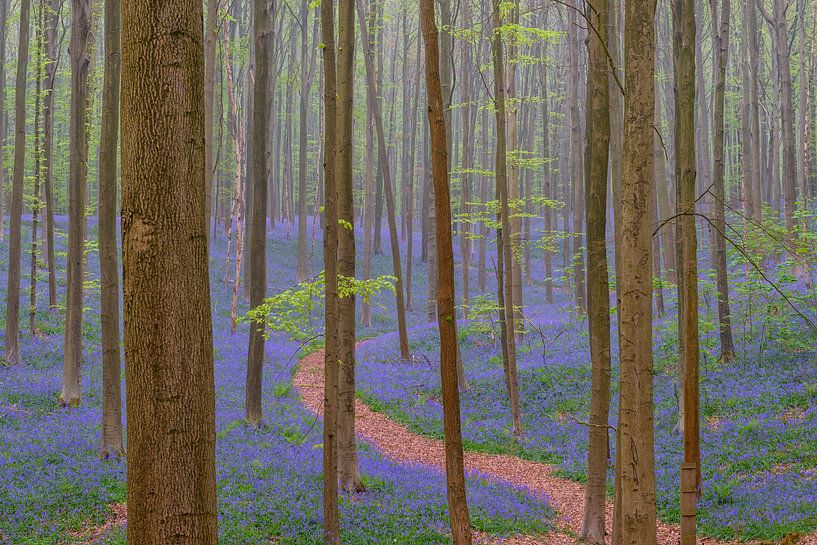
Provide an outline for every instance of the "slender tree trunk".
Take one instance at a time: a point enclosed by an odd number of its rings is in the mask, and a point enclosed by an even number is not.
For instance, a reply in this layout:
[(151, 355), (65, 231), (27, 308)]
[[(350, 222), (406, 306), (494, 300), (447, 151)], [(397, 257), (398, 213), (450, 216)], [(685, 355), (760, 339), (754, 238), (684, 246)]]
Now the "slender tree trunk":
[(103, 409), (100, 457), (105, 459), (123, 454), (122, 430), (119, 278), (119, 269), (117, 235), (117, 159), (119, 130), (120, 86), (120, 0), (105, 0), (104, 25), (105, 76), (103, 84), (102, 109), (102, 118), (100, 131), (98, 232), (101, 281), (101, 314), (103, 389)]
[[(128, 544), (148, 545), (178, 541), (200, 545), (216, 545), (217, 521), (215, 474), (215, 400), (212, 332), (205, 213), (204, 49), (202, 1), (129, 0), (122, 5), (122, 144), (122, 204), (125, 340), (127, 395), (128, 478)], [(178, 320), (179, 308), (185, 308), (185, 320)]]
[[(674, 0), (673, 5), (673, 52), (675, 84), (675, 140), (676, 212), (679, 216), (676, 222), (678, 265), (678, 297), (679, 369), (682, 398), (679, 417), (684, 436), (684, 463), (697, 466), (698, 483), (700, 483), (700, 426), (698, 382), (699, 365), (698, 276), (697, 237), (695, 218), (696, 182), (695, 108), (696, 52), (697, 35), (694, 0)], [(694, 543), (695, 531), (693, 517), (691, 533), (689, 527), (689, 517), (684, 517), (683, 544)]]
[(64, 346), (63, 384), (59, 403), (64, 406), (77, 407), (81, 401), (82, 335), (85, 225), (85, 210), (87, 195), (88, 146), (88, 124), (90, 97), (90, 69), (92, 54), (90, 43), (92, 6), (90, 0), (72, 0), (72, 18), (70, 51), (72, 72), (71, 83), (71, 111), (68, 203), (69, 207), (69, 220), (67, 270), (67, 295)]
[(9, 222), (10, 226), (7, 283), (5, 347), (5, 360), (12, 365), (22, 364), (19, 346), (19, 318), (21, 271), (22, 236), (21, 229), (25, 171), (26, 133), (26, 82), (30, 33), (30, 0), (20, 0), (20, 27), (18, 39), (18, 52), (15, 91), (15, 128), (14, 159), (11, 200), (9, 211)]
[[(7, 184), (7, 171), (5, 165), (5, 156), (4, 149), (7, 143), (8, 129), (8, 115), (5, 108), (0, 116), (0, 189), (0, 208), (0, 241), (3, 241), (5, 237), (4, 220), (5, 194), (5, 188)], [(8, 10), (8, 0), (0, 0), (0, 59), (6, 60), (6, 42)], [(5, 61), (0, 64), (0, 104), (5, 104), (6, 96), (6, 84)]]
[(367, 82), (367, 90), (369, 94), (369, 104), (373, 110), (372, 115), (376, 131), (379, 161), (382, 166), (391, 245), (393, 271), (396, 278), (396, 300), (401, 356), (404, 360), (410, 359), (405, 311), (402, 269), (396, 219), (395, 201), (392, 183), (381, 113), (377, 99), (373, 95), (377, 87), (375, 81), (373, 53), (361, 4), (358, 0), (358, 13), (361, 31), (361, 39), (365, 49), (364, 54)]
[(215, 166), (214, 153), (214, 112), (215, 90), (216, 58), (216, 48), (219, 32), (218, 13), (222, 0), (207, 0), (205, 36), (205, 159), (205, 219), (209, 229), (212, 213), (213, 190)]
[(307, 227), (307, 183), (306, 179), (307, 159), (307, 125), (309, 92), (308, 59), (307, 55), (308, 37), (307, 27), (308, 3), (302, 1), (300, 15), (301, 45), (300, 74), (301, 84), (299, 120), (299, 149), (298, 162), (299, 166), (298, 189), (298, 251), (296, 277), (297, 282), (303, 282), (307, 277), (306, 235)]
[[(339, 0), (338, 28), (337, 91), (337, 134), (336, 182), (338, 195), (338, 277), (355, 278), (355, 254), (353, 180), (353, 129), (355, 58), (355, 5), (354, 0)], [(361, 490), (362, 486), (358, 467), (355, 434), (355, 298), (353, 294), (339, 299), (338, 310), (339, 324), (338, 433), (338, 469), (340, 486), (347, 491)]]
[(579, 115), (579, 81), (580, 77), (579, 56), (579, 44), (577, 14), (578, 6), (574, 9), (569, 7), (568, 38), (568, 52), (570, 71), (568, 82), (568, 98), (570, 118), (570, 176), (573, 193), (572, 211), (573, 217), (573, 226), (571, 235), (573, 264), (577, 306), (580, 312), (584, 313), (587, 309), (586, 298), (586, 289), (584, 283), (584, 269), (582, 215), (582, 182), (581, 169), (582, 165), (581, 150), (581, 123)]
[(621, 313), (619, 337), (621, 372), (619, 432), (621, 436), (619, 455), (621, 459), (618, 477), (621, 481), (622, 542), (627, 545), (656, 545), (656, 493), (654, 455), (652, 327), (652, 267), (644, 264), (651, 264), (653, 219), (653, 155), (655, 88), (654, 80), (655, 20), (655, 0), (636, 0), (625, 3), (625, 41), (624, 52), (625, 76), (624, 153), (621, 198), (622, 223), (619, 307)]
[(34, 174), (33, 178), (34, 186), (33, 197), (31, 206), (32, 220), (30, 254), (29, 319), (29, 332), (32, 337), (37, 334), (36, 325), (37, 266), (38, 254), (38, 232), (40, 205), (40, 189), (42, 173), (42, 129), (41, 124), (42, 106), (43, 58), (44, 42), (43, 35), (45, 6), (41, 1), (37, 7), (35, 27), (35, 102), (34, 125)]
[[(54, 243), (54, 206), (53, 181), (54, 115), (54, 97), (56, 78), (56, 72), (58, 60), (57, 27), (59, 20), (58, 14), (61, 10), (62, 0), (51, 0), (46, 8), (45, 19), (45, 53), (46, 57), (44, 94), (43, 99), (43, 143), (42, 174), (45, 197), (45, 233), (46, 257), (48, 272), (49, 300), (49, 308), (53, 311), (57, 311), (56, 261)], [(4, 51), (1, 51), (0, 58), (5, 58)]]
[(494, 78), (497, 133), (496, 168), (496, 187), (500, 206), (498, 214), (500, 218), (500, 226), (497, 230), (497, 244), (498, 262), (497, 266), (499, 302), (503, 334), (504, 364), (511, 408), (514, 435), (519, 436), (522, 432), (522, 426), (519, 402), (515, 340), (515, 325), (512, 296), (513, 292), (511, 265), (513, 259), (511, 245), (507, 235), (510, 231), (510, 217), (507, 187), (506, 117), (504, 59), (502, 36), (498, 30), (502, 24), (499, 12), (499, 0), (494, 0), (493, 26), (494, 30), (493, 47)]
[(324, 482), (323, 487), (324, 545), (340, 545), (338, 494), (338, 452), (337, 448), (338, 410), (339, 339), (338, 334), (338, 216), (335, 177), (337, 108), (336, 103), (337, 86), (336, 82), (334, 14), (335, 1), (323, 1), (320, 8), (322, 49), (324, 65), (324, 197), (325, 217), (324, 248), (325, 292), (325, 341), (323, 459)]
[[(464, 78), (461, 85), (462, 121), (462, 144), (461, 205), (460, 210), (463, 220), (457, 225), (460, 232), (460, 250), (462, 262), (463, 317), (468, 319), (470, 273), (471, 261), (471, 224), (469, 220), (471, 212), (470, 202), (472, 198), (471, 194), (473, 162), (473, 137), (471, 96), (472, 48), (471, 43), (465, 42), (462, 49), (463, 58), (462, 62)], [(461, 5), (463, 13), (463, 24), (466, 29), (472, 25), (469, 4), (466, 2)]]
[(433, 0), (422, 0), (420, 12), (422, 31), (425, 43), (426, 81), (429, 100), (428, 118), (431, 129), (433, 174), (435, 188), (438, 278), (437, 286), (438, 322), (440, 342), (441, 377), (443, 393), (447, 489), (453, 545), (471, 545), (472, 538), (466, 498), (463, 453), (461, 433), (458, 381), (456, 372), (458, 344), (456, 325), (453, 249), (451, 226), (451, 212), (449, 188), (447, 133), (439, 66), (440, 58)]
[[(266, 294), (266, 226), (268, 167), (269, 148), (268, 143), (269, 110), (267, 106), (270, 74), (270, 50), (272, 39), (272, 14), (274, 10), (273, 0), (253, 0), (253, 38), (255, 49), (255, 76), (252, 82), (253, 101), (255, 105), (253, 112), (252, 148), (253, 176), (248, 182), (253, 184), (253, 198), (251, 216), (249, 269), (250, 267), (250, 308), (256, 308), (262, 305)], [(262, 383), (265, 343), (263, 323), (252, 322), (250, 326), (247, 367), (245, 415), (251, 426), (260, 426), (263, 420), (262, 399)]]
[(590, 32), (588, 38), (587, 101), (586, 116), (585, 149), (587, 252), (588, 259), (587, 282), (588, 323), (592, 372), (591, 400), (588, 433), (588, 475), (585, 496), (584, 522), (578, 539), (596, 545), (605, 545), (606, 483), (609, 448), (609, 436), (608, 432), (611, 372), (610, 353), (610, 300), (606, 242), (608, 161), (610, 133), (609, 64), (606, 52), (608, 15), (607, 0), (593, 0), (590, 6), (590, 24), (599, 32)]
[(727, 271), (725, 205), (724, 177), (725, 173), (724, 154), (724, 127), (725, 93), (729, 46), (730, 0), (721, 0), (720, 26), (717, 25), (717, 0), (710, 0), (710, 8), (713, 15), (713, 47), (714, 51), (713, 70), (715, 77), (713, 120), (714, 129), (713, 158), (714, 167), (713, 174), (713, 222), (715, 227), (713, 255), (718, 294), (718, 312), (721, 349), (721, 360), (730, 361), (734, 355), (734, 347), (731, 324)]

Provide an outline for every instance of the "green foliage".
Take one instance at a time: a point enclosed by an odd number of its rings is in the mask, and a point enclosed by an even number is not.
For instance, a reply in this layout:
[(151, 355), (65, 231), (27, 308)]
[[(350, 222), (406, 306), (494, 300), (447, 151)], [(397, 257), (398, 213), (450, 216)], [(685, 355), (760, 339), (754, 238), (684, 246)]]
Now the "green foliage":
[[(247, 312), (245, 316), (240, 318), (241, 322), (263, 324), (267, 338), (272, 333), (282, 333), (292, 340), (309, 345), (317, 342), (317, 318), (322, 315), (325, 293), (325, 279), (323, 271), (317, 277), (280, 292), (264, 300), (263, 304)], [(377, 295), (385, 291), (395, 292), (396, 277), (385, 275), (368, 280), (359, 280), (355, 278), (339, 276), (338, 295), (342, 298), (354, 296), (359, 297), (365, 302), (371, 303)]]

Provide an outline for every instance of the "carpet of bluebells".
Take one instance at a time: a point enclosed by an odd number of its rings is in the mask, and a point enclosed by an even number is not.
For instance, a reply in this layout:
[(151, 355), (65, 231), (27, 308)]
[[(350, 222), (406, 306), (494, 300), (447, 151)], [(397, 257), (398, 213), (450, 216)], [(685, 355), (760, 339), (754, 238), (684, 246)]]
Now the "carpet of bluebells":
[[(763, 308), (740, 292), (733, 295), (737, 358), (725, 364), (717, 361), (717, 332), (711, 327), (715, 302), (703, 277), (702, 419), (703, 493), (699, 506), (699, 528), (709, 536), (731, 539), (779, 539), (791, 532), (807, 533), (817, 529), (817, 372), (813, 335), (796, 315), (784, 313), (782, 302)], [(556, 465), (563, 476), (580, 481), (586, 480), (587, 454), (587, 422), (591, 374), (586, 320), (578, 317), (571, 303), (563, 301), (544, 304), (543, 278), (533, 275), (534, 288), (526, 290), (525, 317), (534, 324), (518, 347), (521, 408), (525, 428), (522, 438), (513, 438), (499, 344), (488, 317), (460, 323), (460, 341), (468, 386), (461, 398), (464, 442), (467, 449), (515, 455)], [(440, 381), (436, 366), (439, 343), (434, 325), (415, 326), (410, 332), (413, 360), (401, 362), (394, 332), (367, 343), (359, 355), (358, 393), (369, 405), (427, 436), (442, 437), (442, 415)], [(655, 344), (655, 405), (657, 493), (659, 516), (668, 523), (679, 521), (679, 469), (683, 456), (682, 437), (678, 432), (677, 341), (671, 292), (667, 289), (668, 313), (657, 321)], [(613, 389), (610, 424), (616, 427), (618, 406), (616, 323), (613, 319)], [(771, 310), (777, 314), (764, 321), (755, 314)], [(611, 453), (615, 455), (615, 440), (611, 433)], [(791, 285), (789, 289), (804, 291), (804, 286)], [(804, 341), (783, 343), (786, 338)], [(763, 337), (756, 331), (765, 326)]]
[[(125, 461), (97, 459), (101, 400), (100, 341), (98, 313), (98, 266), (96, 252), (90, 250), (85, 319), (84, 406), (72, 410), (58, 408), (62, 359), (61, 316), (44, 310), (45, 282), (39, 288), (38, 336), (22, 335), (23, 367), (13, 368), (0, 365), (0, 541), (21, 545), (68, 543), (79, 539), (73, 533), (103, 523), (111, 504), (125, 501)], [(230, 335), (230, 290), (224, 283), (224, 238), (214, 244), (212, 278), (217, 400), (217, 470), (221, 543), (242, 545), (268, 542), (274, 536), (283, 544), (321, 543), (321, 423), (303, 409), (290, 381), (298, 346), (284, 339), (271, 338), (267, 346), (267, 363), (264, 381), (266, 428), (256, 432), (243, 425), (243, 415), (246, 326), (239, 326), (239, 334)], [(360, 468), (367, 492), (340, 501), (344, 544), (448, 544), (444, 474), (428, 468), (400, 466), (384, 459), (370, 446), (361, 442)], [(499, 536), (517, 533), (546, 533), (554, 515), (545, 498), (501, 483), (491, 483), (479, 475), (469, 475), (468, 494), (474, 528)], [(293, 282), (295, 246), (280, 226), (270, 235), (270, 292), (284, 288)], [(394, 328), (392, 316), (375, 308), (373, 327), (359, 333), (371, 337)], [(124, 544), (126, 528), (114, 528), (98, 543)], [(6, 287), (7, 245), (0, 245), (0, 290)], [(388, 258), (378, 255), (374, 264), (377, 274), (388, 272)], [(313, 268), (320, 270), (320, 243), (314, 243)], [(64, 300), (64, 273), (60, 271), (60, 301)], [(410, 319), (417, 324), (421, 313), (413, 312)], [(422, 271), (416, 270), (417, 283), (421, 286)], [(64, 236), (60, 234), (58, 244), (64, 248)]]

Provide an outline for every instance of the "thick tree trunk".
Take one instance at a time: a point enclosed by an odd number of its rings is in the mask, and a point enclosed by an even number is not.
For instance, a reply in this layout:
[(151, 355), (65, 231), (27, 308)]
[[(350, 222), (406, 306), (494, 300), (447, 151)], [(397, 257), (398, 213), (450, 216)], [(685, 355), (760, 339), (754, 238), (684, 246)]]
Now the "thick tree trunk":
[(18, 39), (18, 50), (15, 89), (15, 125), (14, 160), (11, 199), (9, 210), (9, 239), (7, 285), (5, 345), (5, 361), (12, 365), (21, 365), (21, 357), (19, 345), (19, 318), (21, 271), (22, 235), (21, 231), (25, 168), (26, 138), (26, 107), (27, 73), (30, 32), (30, 0), (20, 0), (20, 27)]
[[(253, 0), (253, 38), (255, 50), (255, 75), (252, 85), (253, 101), (255, 105), (253, 112), (252, 150), (253, 178), (247, 181), (253, 185), (249, 252), (250, 285), (249, 290), (250, 308), (256, 308), (262, 305), (266, 294), (266, 221), (268, 182), (269, 131), (268, 82), (270, 75), (270, 50), (272, 39), (272, 15), (274, 8), (272, 0)], [(263, 323), (252, 322), (250, 326), (247, 367), (245, 415), (251, 426), (260, 426), (263, 420), (262, 399), (262, 384), (265, 342)]]
[(595, 545), (605, 545), (606, 484), (609, 448), (609, 436), (608, 432), (611, 372), (610, 353), (610, 300), (606, 242), (608, 161), (610, 133), (609, 64), (606, 52), (608, 15), (607, 0), (594, 0), (590, 6), (590, 23), (598, 32), (590, 32), (588, 38), (587, 100), (585, 146), (587, 253), (588, 259), (587, 282), (588, 323), (592, 371), (591, 400), (588, 433), (588, 472), (583, 523), (579, 539)]
[(472, 537), (466, 499), (458, 384), (456, 368), (458, 347), (456, 324), (453, 251), (448, 166), (449, 161), (444, 102), (440, 80), (439, 62), (440, 58), (433, 0), (422, 0), (420, 14), (426, 53), (426, 78), (429, 101), (428, 118), (431, 129), (433, 173), (437, 212), (436, 217), (438, 280), (437, 284), (438, 324), (440, 335), (440, 355), (443, 396), (447, 487), (451, 529), (454, 545), (471, 545)]
[(621, 208), (622, 225), (619, 305), (620, 315), (619, 343), (621, 372), (619, 433), (621, 437), (619, 453), (620, 458), (622, 544), (630, 545), (656, 545), (656, 499), (653, 415), (652, 302), (652, 270), (653, 190), (653, 154), (655, 91), (655, 0), (636, 0), (625, 4), (625, 41), (624, 52), (625, 78), (624, 151)]
[[(337, 79), (337, 134), (336, 182), (338, 195), (338, 277), (355, 278), (355, 254), (353, 180), (353, 127), (355, 60), (355, 0), (339, 0)], [(338, 312), (340, 317), (338, 325), (339, 332), (338, 425), (338, 469), (340, 486), (347, 491), (360, 490), (362, 486), (358, 467), (355, 437), (355, 298), (353, 294), (339, 299)]]
[(103, 409), (100, 457), (105, 458), (122, 455), (123, 451), (122, 432), (119, 277), (117, 234), (117, 160), (119, 130), (120, 84), (120, 0), (105, 0), (104, 25), (105, 76), (103, 84), (101, 129), (100, 129), (98, 233), (101, 282), (101, 313), (103, 392)]
[[(204, 44), (201, 1), (130, 0), (122, 4), (122, 203), (125, 341), (127, 400), (128, 473), (127, 477), (128, 541), (130, 545), (182, 542), (200, 545), (216, 545), (217, 523), (215, 475), (215, 401), (213, 347), (205, 217)], [(184, 321), (177, 315), (182, 307), (185, 311)]]
[(86, 225), (85, 210), (87, 195), (88, 146), (88, 122), (90, 94), (90, 69), (92, 54), (89, 41), (91, 33), (91, 0), (73, 0), (70, 53), (72, 70), (71, 83), (71, 110), (68, 202), (69, 208), (69, 226), (67, 252), (67, 293), (64, 347), (63, 381), (60, 404), (64, 406), (78, 406), (81, 400), (82, 330), (84, 265), (84, 249)]

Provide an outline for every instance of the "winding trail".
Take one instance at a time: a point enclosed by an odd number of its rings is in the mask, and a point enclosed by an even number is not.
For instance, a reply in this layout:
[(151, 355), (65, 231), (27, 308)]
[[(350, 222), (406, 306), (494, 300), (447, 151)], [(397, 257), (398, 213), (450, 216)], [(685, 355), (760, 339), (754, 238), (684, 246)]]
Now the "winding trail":
[[(479, 473), (493, 480), (506, 482), (517, 487), (526, 488), (535, 493), (546, 495), (557, 514), (556, 530), (540, 538), (525, 536), (516, 536), (503, 542), (513, 545), (563, 545), (574, 544), (582, 526), (585, 486), (554, 475), (556, 468), (551, 465), (523, 460), (512, 456), (465, 452), (465, 470)], [(416, 434), (382, 414), (373, 411), (360, 400), (356, 400), (356, 430), (358, 436), (369, 441), (388, 458), (399, 463), (429, 466), (444, 471), (444, 442)], [(300, 393), (307, 408), (318, 415), (322, 414), (323, 404), (323, 385), (324, 353), (321, 349), (303, 358), (292, 381)], [(658, 522), (658, 545), (677, 545), (680, 541), (679, 526)], [(725, 545), (721, 541), (709, 538), (698, 538), (698, 545)], [(607, 529), (610, 534), (613, 504), (607, 501)], [(799, 542), (805, 545), (817, 545), (815, 541), (810, 540)]]

